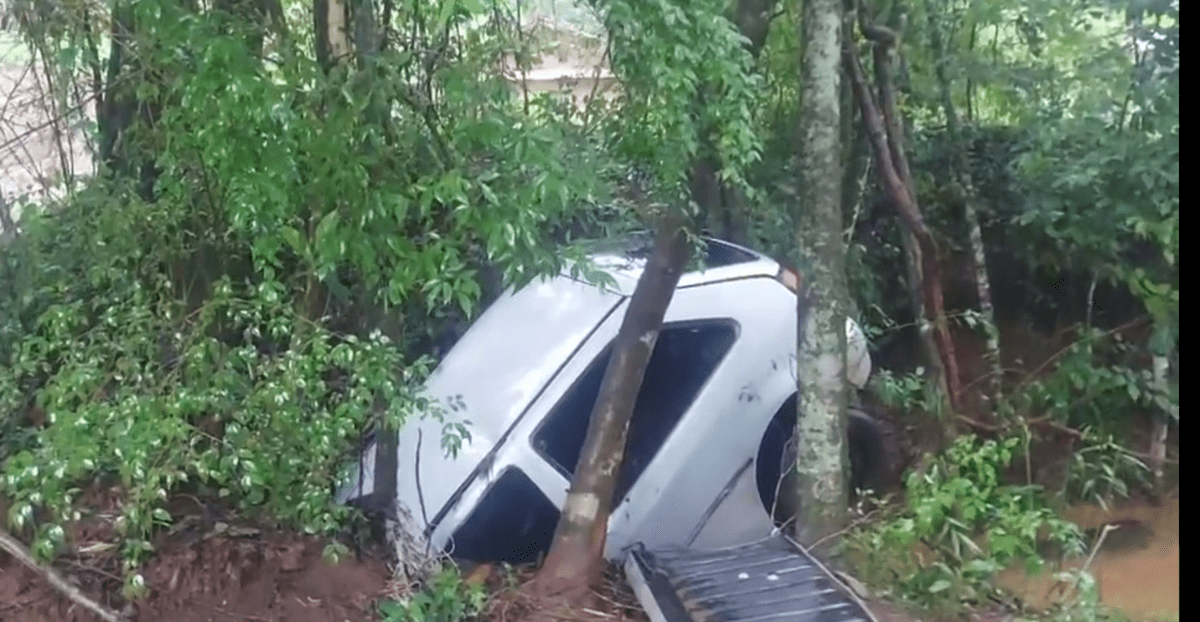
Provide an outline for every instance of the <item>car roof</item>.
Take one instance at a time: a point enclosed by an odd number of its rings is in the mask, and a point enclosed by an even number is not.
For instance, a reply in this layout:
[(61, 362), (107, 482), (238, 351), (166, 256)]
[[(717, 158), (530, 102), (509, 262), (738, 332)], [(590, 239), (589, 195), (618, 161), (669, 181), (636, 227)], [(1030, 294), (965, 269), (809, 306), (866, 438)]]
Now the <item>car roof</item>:
[[(732, 279), (765, 276), (777, 276), (781, 265), (762, 254), (730, 242), (709, 238), (701, 238), (703, 256), (681, 277), (678, 287), (682, 288)], [(641, 232), (622, 237), (594, 242), (591, 255), (596, 265), (612, 276), (616, 283), (612, 290), (624, 296), (631, 295), (650, 255), (653, 244), (653, 236), (648, 233)], [(571, 276), (575, 280), (583, 281), (583, 278)]]

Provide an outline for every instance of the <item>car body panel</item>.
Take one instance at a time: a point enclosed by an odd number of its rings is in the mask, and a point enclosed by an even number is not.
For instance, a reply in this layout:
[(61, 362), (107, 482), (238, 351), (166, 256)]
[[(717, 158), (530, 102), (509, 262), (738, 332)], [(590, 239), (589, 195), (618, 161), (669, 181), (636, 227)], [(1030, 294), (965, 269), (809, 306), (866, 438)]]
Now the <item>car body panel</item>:
[(694, 401), (685, 418), (666, 440), (630, 492), (615, 509), (610, 520), (607, 555), (615, 558), (622, 548), (637, 540), (649, 546), (683, 545), (702, 519), (705, 510), (749, 457), (756, 455), (762, 434), (775, 411), (770, 407), (795, 391), (786, 362), (795, 344), (794, 295), (774, 279), (760, 277), (678, 290), (663, 323), (728, 319), (738, 322), (738, 338)]
[[(444, 422), (433, 416), (408, 421), (398, 434), (396, 501), (434, 547), (455, 550), (454, 537), (503, 474), (517, 468), (555, 508), (563, 507), (570, 476), (533, 446), (534, 438), (547, 416), (615, 339), (644, 260), (601, 254), (596, 261), (613, 275), (617, 286), (609, 292), (566, 276), (543, 279), (501, 297), (469, 328), (427, 381), (428, 395), (444, 408), (444, 421), (469, 421), (471, 437), (452, 458), (440, 447)], [(767, 536), (773, 525), (761, 501), (755, 481), (758, 450), (770, 420), (796, 390), (796, 294), (779, 278), (781, 265), (740, 247), (709, 241), (737, 255), (737, 261), (683, 275), (664, 318), (664, 329), (719, 323), (733, 326), (736, 337), (668, 435), (611, 513), (605, 556), (617, 560), (635, 542), (651, 548), (737, 545)], [(344, 501), (373, 492), (374, 445), (365, 451), (357, 481), (341, 493)], [(856, 386), (869, 372), (869, 356), (865, 365), (852, 361), (848, 369)], [(848, 322), (851, 345), (866, 356), (865, 342), (857, 326)]]

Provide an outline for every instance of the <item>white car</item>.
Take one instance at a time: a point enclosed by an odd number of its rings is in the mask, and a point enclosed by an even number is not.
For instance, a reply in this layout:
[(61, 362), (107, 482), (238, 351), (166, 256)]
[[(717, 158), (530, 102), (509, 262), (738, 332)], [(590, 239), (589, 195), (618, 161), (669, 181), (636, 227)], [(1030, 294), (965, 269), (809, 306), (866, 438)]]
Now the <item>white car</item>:
[[(432, 418), (411, 421), (398, 432), (395, 499), (418, 533), (410, 534), (460, 558), (476, 561), (532, 562), (548, 550), (580, 451), (608, 357), (648, 251), (649, 238), (633, 238), (596, 259), (616, 280), (616, 289), (606, 290), (566, 276), (546, 279), (507, 293), (489, 307), (449, 351), (428, 381), (429, 395), (439, 401), (448, 420), (469, 420), (470, 439), (453, 458), (441, 451), (442, 423)], [(706, 240), (705, 269), (683, 275), (669, 307), (635, 407), (609, 525), (606, 556), (617, 561), (630, 546), (712, 548), (756, 541), (771, 533), (783, 452), (795, 423), (797, 313), (796, 274), (764, 256), (730, 243)], [(860, 474), (879, 443), (868, 418), (857, 411), (851, 419), (851, 453)], [(871, 370), (865, 340), (857, 325), (850, 321), (849, 380), (861, 389)], [(375, 444), (365, 451), (355, 484), (341, 496), (349, 501), (375, 492)]]

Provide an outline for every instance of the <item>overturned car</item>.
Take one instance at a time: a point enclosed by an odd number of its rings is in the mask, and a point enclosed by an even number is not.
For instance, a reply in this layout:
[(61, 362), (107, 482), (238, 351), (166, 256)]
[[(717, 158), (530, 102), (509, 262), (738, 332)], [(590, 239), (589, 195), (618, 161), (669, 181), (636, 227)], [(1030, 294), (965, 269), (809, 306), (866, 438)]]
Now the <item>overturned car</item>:
[[(565, 276), (541, 280), (503, 296), (485, 311), (441, 361), (426, 385), (449, 419), (469, 421), (470, 437), (453, 458), (439, 448), (443, 423), (431, 417), (410, 422), (397, 434), (394, 481), (386, 471), (376, 474), (377, 442), (368, 445), (344, 501), (387, 493), (377, 482), (394, 482), (395, 500), (414, 539), (468, 561), (533, 562), (548, 550), (580, 452), (611, 348), (647, 254), (648, 239), (635, 238), (595, 258), (614, 278), (617, 286), (605, 289)], [(797, 275), (768, 258), (733, 244), (707, 239), (703, 269), (683, 275), (669, 307), (628, 428), (626, 455), (618, 477), (605, 555), (619, 561), (636, 545), (646, 550), (679, 547), (708, 550), (760, 541), (772, 533), (786, 449), (795, 424)], [(857, 485), (862, 485), (874, 470), (879, 438), (870, 418), (855, 410), (850, 421), (850, 451)], [(871, 369), (862, 331), (848, 321), (850, 352), (847, 374), (852, 384), (863, 387)]]

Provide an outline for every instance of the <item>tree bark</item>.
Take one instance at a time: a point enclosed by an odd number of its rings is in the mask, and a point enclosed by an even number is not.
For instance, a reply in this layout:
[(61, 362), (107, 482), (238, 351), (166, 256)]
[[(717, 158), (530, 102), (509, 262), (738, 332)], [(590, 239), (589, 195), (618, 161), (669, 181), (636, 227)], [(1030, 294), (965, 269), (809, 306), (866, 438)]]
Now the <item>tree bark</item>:
[[(896, 48), (899, 44), (902, 14), (899, 7), (894, 6), (889, 27), (884, 28), (873, 25), (863, 12), (858, 15), (861, 28), (874, 42), (872, 48), (875, 79), (889, 157), (908, 196), (916, 207), (915, 186), (907, 158), (907, 142), (903, 120), (897, 110), (893, 77)], [(932, 316), (934, 321), (928, 322), (931, 310), (925, 295), (925, 270), (923, 266), (926, 253), (912, 228), (904, 227), (901, 231), (901, 244), (906, 260), (905, 268), (914, 315), (919, 327), (918, 333), (925, 362), (928, 367), (927, 378), (936, 385), (947, 406), (951, 403), (949, 377), (938, 343), (939, 327), (945, 325), (944, 314), (940, 311)], [(944, 338), (949, 339), (948, 328)]]
[[(1164, 464), (1166, 460), (1166, 444), (1168, 433), (1168, 418), (1171, 413), (1159, 411), (1153, 414), (1153, 420), (1149, 451), (1149, 464), (1152, 474), (1152, 497), (1155, 502), (1161, 502), (1165, 492), (1164, 469)], [(1152, 360), (1152, 376), (1155, 389), (1165, 395), (1168, 390), (1168, 381), (1169, 361), (1168, 357), (1155, 354)]]
[[(856, 227), (861, 216), (864, 205), (864, 191), (871, 167), (871, 151), (867, 136), (856, 123), (857, 119), (852, 90), (848, 81), (842, 80), (841, 123), (842, 129), (841, 138), (844, 154), (844, 167), (842, 181), (842, 205), (844, 225), (846, 227), (845, 240), (848, 245), (853, 240)], [(848, 35), (843, 28), (843, 37)]]
[(536, 578), (535, 589), (539, 594), (577, 601), (589, 597), (589, 587), (601, 580), (604, 567), (603, 555), (616, 480), (623, 459), (626, 433), (643, 377), (659, 333), (665, 313), (691, 252), (685, 233), (683, 216), (681, 210), (673, 209), (659, 221), (652, 252), (634, 290), (617, 336), (612, 346), (612, 352), (590, 420), (584, 444), (548, 556)]
[(0, 190), (0, 243), (7, 241), (16, 235), (17, 227), (2, 190)]
[(847, 482), (846, 413), (847, 387), (845, 371), (846, 341), (845, 319), (848, 295), (845, 270), (845, 246), (842, 240), (840, 54), (842, 34), (842, 0), (805, 0), (800, 36), (803, 47), (799, 172), (802, 201), (797, 236), (800, 256), (807, 272), (798, 312), (797, 479), (796, 489), (791, 492), (799, 509), (793, 529), (800, 542), (811, 543), (830, 535), (845, 525), (848, 497)]
[(316, 56), (319, 64), (327, 70), (345, 59), (351, 53), (351, 45), (348, 27), (348, 12), (345, 0), (313, 0), (314, 40)]
[(957, 113), (951, 96), (950, 83), (946, 69), (948, 62), (947, 52), (943, 46), (939, 24), (932, 7), (927, 2), (930, 44), (935, 58), (935, 73), (939, 86), (941, 101), (953, 152), (955, 176), (963, 189), (964, 216), (968, 229), (969, 246), (972, 253), (974, 276), (981, 314), (986, 325), (986, 351), (985, 358), (990, 370), (985, 386), (993, 407), (1000, 400), (1003, 380), (998, 329), (995, 323), (995, 316), (987, 267), (986, 252), (983, 242), (979, 218), (978, 195), (973, 179), (968, 153)]
[(126, 133), (132, 123), (137, 103), (131, 88), (120, 79), (127, 61), (128, 47), (132, 39), (134, 26), (132, 6), (121, 0), (113, 0), (110, 33), (110, 51), (106, 71), (104, 93), (97, 112), (97, 122), (99, 137), (99, 160), (111, 171), (118, 174), (128, 173), (130, 166), (124, 149), (127, 145)]
[[(913, 252), (909, 256), (920, 261), (919, 272), (912, 275), (920, 278), (921, 295), (925, 310), (923, 333), (931, 328), (938, 356), (931, 358), (941, 364), (930, 372), (942, 374), (937, 382), (944, 390), (945, 416), (957, 411), (960, 384), (953, 342), (945, 316), (939, 257), (936, 243), (921, 214), (911, 183), (904, 182), (908, 169), (901, 136), (891, 136), (885, 119), (891, 119), (890, 129), (902, 132), (894, 105), (894, 93), (889, 80), (879, 86), (882, 95), (883, 115), (868, 85), (863, 68), (852, 41), (846, 41), (842, 47), (844, 60), (862, 116), (863, 123), (869, 136), (875, 153), (876, 169), (881, 185), (904, 225), (913, 236), (920, 256)], [(898, 42), (898, 36), (889, 29), (871, 24), (863, 17), (860, 21), (860, 27), (876, 46), (891, 46)]]

